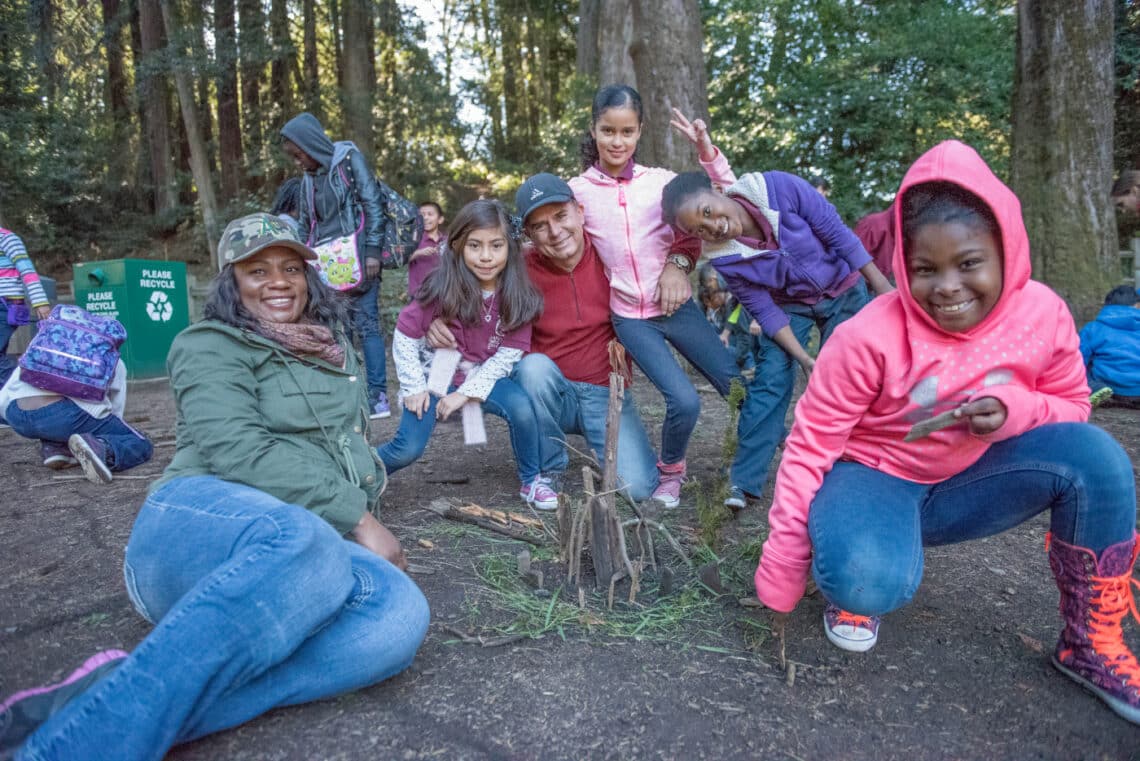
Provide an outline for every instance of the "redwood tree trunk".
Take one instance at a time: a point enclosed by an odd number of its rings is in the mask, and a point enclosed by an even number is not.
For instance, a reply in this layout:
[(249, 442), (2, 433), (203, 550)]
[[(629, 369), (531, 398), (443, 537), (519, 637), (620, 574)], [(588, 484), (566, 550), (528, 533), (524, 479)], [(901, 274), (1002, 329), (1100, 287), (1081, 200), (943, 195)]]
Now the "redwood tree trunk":
[(344, 47), (343, 54), (344, 84), (342, 91), (346, 131), (349, 139), (355, 142), (370, 164), (374, 163), (373, 146), (372, 111), (375, 75), (371, 50), (374, 43), (373, 25), (368, 0), (343, 0), (343, 27)]
[(639, 162), (680, 171), (696, 168), (696, 155), (688, 141), (669, 126), (672, 108), (677, 108), (691, 118), (708, 118), (707, 79), (703, 51), (703, 31), (701, 26), (698, 0), (632, 0), (634, 38), (630, 48), (639, 91), (644, 103), (645, 119)]
[[(120, 0), (102, 0), (102, 16), (104, 32), (104, 45), (107, 65), (106, 98), (113, 145), (123, 147), (131, 145), (132, 122), (124, 63), (123, 28), (126, 14), (121, 14)], [(131, 164), (130, 156), (133, 152), (127, 151), (120, 158), (109, 163), (106, 178), (106, 185), (112, 197), (130, 194), (125, 184)]]
[[(598, 10), (599, 16), (596, 52), (599, 85), (624, 84), (636, 87), (638, 81), (630, 49), (635, 34), (634, 29), (633, 0), (598, 0)], [(661, 51), (663, 55), (669, 55), (674, 51)], [(699, 25), (699, 15), (696, 21)]]
[(234, 18), (235, 14), (234, 0), (215, 0), (215, 34), (217, 78), (219, 167), (221, 201), (226, 204), (236, 196), (241, 184), (242, 152), (241, 127), (238, 99), (237, 66), (237, 50)]
[[(265, 59), (265, 30), (264, 17), (259, 0), (238, 0), (238, 18), (240, 69), (240, 84), (243, 136), (245, 145), (244, 156), (246, 166), (260, 169), (263, 158), (264, 134), (260, 95)], [(254, 171), (246, 175), (251, 179), (261, 173)]]
[(1011, 185), (1020, 198), (1033, 254), (1033, 274), (1057, 290), (1079, 314), (1091, 309), (1103, 296), (1118, 270), (1115, 217), (1108, 193), (1112, 180), (1113, 110), (1113, 0), (1088, 0), (1080, 4), (1064, 0), (1022, 0), (1018, 4), (1017, 56), (1012, 113)]
[(142, 60), (138, 70), (139, 93), (144, 106), (147, 139), (152, 181), (154, 186), (154, 212), (160, 214), (175, 207), (178, 203), (177, 192), (174, 182), (174, 169), (171, 153), (170, 127), (168, 121), (168, 97), (166, 83), (163, 76), (153, 70), (164, 46), (161, 14), (156, 0), (138, 0), (140, 39), (142, 50)]

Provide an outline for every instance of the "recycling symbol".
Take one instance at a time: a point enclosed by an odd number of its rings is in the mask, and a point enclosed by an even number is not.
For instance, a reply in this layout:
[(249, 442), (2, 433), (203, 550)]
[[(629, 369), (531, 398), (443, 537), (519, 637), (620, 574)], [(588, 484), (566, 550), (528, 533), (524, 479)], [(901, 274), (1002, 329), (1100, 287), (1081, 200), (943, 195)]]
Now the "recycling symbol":
[(173, 312), (173, 308), (165, 292), (161, 291), (153, 291), (146, 306), (146, 311), (149, 318), (153, 321), (167, 322), (171, 319)]

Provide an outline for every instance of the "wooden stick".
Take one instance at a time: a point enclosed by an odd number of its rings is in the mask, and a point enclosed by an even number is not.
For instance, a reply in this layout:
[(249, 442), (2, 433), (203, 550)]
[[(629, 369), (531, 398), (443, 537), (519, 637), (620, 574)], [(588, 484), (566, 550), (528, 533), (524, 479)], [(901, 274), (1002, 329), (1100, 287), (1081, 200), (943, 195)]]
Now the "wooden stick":
[(524, 541), (536, 546), (543, 546), (542, 542), (534, 538), (524, 531), (517, 530), (499, 524), (489, 519), (478, 517), (460, 510), (442, 500), (437, 500), (426, 507), (431, 511), (444, 518), (471, 524), (485, 529), (517, 540)]

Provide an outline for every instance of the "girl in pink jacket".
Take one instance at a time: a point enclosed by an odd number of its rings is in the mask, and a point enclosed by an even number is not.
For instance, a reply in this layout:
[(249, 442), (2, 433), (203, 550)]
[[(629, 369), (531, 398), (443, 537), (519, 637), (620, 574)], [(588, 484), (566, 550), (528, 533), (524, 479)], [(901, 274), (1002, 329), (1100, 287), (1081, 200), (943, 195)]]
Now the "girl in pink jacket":
[[(661, 195), (664, 185), (676, 175), (672, 171), (636, 164), (636, 151), (642, 128), (643, 110), (639, 93), (628, 86), (608, 86), (598, 91), (593, 101), (590, 131), (581, 144), (583, 173), (568, 182), (585, 213), (585, 229), (609, 273), (612, 317), (617, 337), (666, 401), (666, 412), (661, 438), (660, 481), (652, 497), (667, 508), (678, 507), (681, 483), (686, 471), (685, 452), (699, 413), (699, 395), (670, 350), (672, 346), (724, 396), (740, 370), (692, 298), (689, 275), (700, 253), (700, 241), (691, 237), (679, 239), (661, 217)], [(703, 162), (713, 162), (719, 155), (702, 129), (698, 148)], [(713, 181), (733, 181), (731, 176)]]
[(1051, 523), (1045, 544), (1061, 596), (1063, 627), (1053, 660), (1057, 668), (1096, 694), (1125, 719), (1140, 724), (1140, 666), (1122, 638), (1122, 619), (1133, 604), (1131, 573), (1136, 554), (1136, 496), (1132, 466), (1126, 453), (1107, 433), (1086, 423), (1090, 408), (1077, 335), (1067, 306), (1051, 289), (1030, 279), (1030, 251), (1018, 200), (969, 146), (949, 140), (928, 151), (907, 172), (894, 205), (894, 268), (899, 290), (877, 299), (837, 329), (822, 350), (796, 415), (777, 476), (769, 533), (755, 577), (758, 598), (775, 611), (789, 613), (803, 594), (810, 570), (827, 602), (824, 618), (827, 637), (843, 650), (866, 651), (876, 643), (880, 616), (908, 603), (923, 576), (923, 546), (953, 543), (1000, 533), (1048, 509)]

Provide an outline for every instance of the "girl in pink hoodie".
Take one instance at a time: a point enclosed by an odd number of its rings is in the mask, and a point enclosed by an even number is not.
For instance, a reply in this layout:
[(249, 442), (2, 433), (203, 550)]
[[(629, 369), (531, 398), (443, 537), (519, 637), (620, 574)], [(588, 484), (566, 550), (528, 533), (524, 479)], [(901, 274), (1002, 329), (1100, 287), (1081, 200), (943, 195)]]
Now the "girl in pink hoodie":
[(866, 651), (876, 643), (880, 616), (903, 606), (913, 597), (922, 576), (924, 546), (953, 543), (1000, 533), (1048, 509), (1051, 523), (1045, 544), (1060, 593), (1063, 627), (1052, 663), (1130, 721), (1140, 724), (1140, 666), (1122, 638), (1122, 619), (1133, 604), (1131, 573), (1136, 554), (1136, 497), (1132, 463), (1119, 445), (1102, 430), (1086, 423), (1090, 408), (1077, 335), (1067, 306), (1051, 289), (1030, 279), (1029, 247), (1018, 200), (969, 146), (949, 140), (928, 151), (907, 171), (894, 207), (895, 250), (892, 257), (899, 290), (877, 299), (837, 329), (822, 350), (796, 415), (777, 476), (769, 533), (755, 577), (758, 598), (776, 612), (789, 613), (805, 591), (809, 568), (827, 602), (824, 618), (827, 637), (844, 650)]
[[(623, 84), (601, 88), (593, 100), (590, 131), (581, 144), (583, 173), (568, 182), (584, 211), (586, 230), (609, 275), (611, 308), (616, 335), (667, 402), (661, 437), (660, 481), (651, 498), (668, 508), (679, 506), (680, 485), (686, 472), (685, 453), (700, 410), (700, 398), (670, 349), (671, 345), (724, 396), (739, 373), (735, 361), (692, 298), (689, 274), (700, 255), (700, 241), (692, 237), (678, 238), (661, 217), (661, 189), (676, 175), (667, 169), (642, 166), (635, 161), (643, 120), (642, 102), (637, 91)], [(676, 124), (696, 144), (703, 164), (721, 158), (700, 122)], [(736, 178), (730, 174), (712, 179), (729, 183)], [(728, 169), (723, 159), (716, 166)]]

